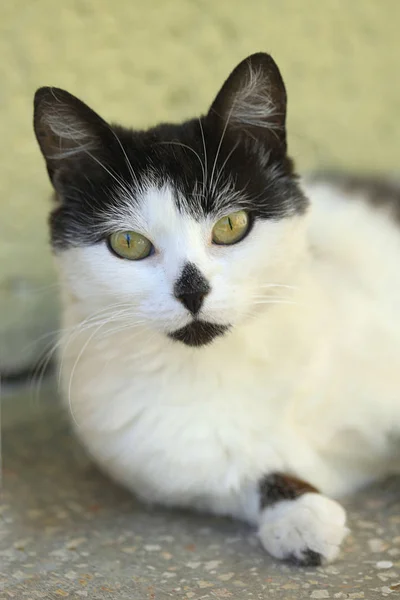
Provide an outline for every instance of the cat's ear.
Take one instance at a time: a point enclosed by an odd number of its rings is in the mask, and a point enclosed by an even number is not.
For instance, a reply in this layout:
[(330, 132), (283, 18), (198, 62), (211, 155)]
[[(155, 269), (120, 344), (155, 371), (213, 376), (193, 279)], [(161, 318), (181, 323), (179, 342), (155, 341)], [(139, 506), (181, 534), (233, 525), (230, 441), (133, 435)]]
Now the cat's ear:
[(243, 60), (233, 71), (223, 85), (212, 105), (209, 112), (209, 116), (221, 131), (227, 130), (232, 131), (236, 134), (268, 145), (272, 148), (286, 153), (286, 132), (285, 128), (287, 99), (284, 83), (277, 65), (270, 55), (263, 53), (256, 53)]
[(54, 184), (54, 178), (57, 172), (66, 168), (73, 169), (78, 167), (83, 158), (92, 157), (92, 160), (100, 160), (100, 156), (106, 152), (108, 146), (112, 140), (112, 131), (105, 121), (84, 103), (71, 94), (61, 89), (52, 87), (43, 87), (37, 90), (34, 100), (34, 128), (37, 139), (46, 163), (50, 178)]

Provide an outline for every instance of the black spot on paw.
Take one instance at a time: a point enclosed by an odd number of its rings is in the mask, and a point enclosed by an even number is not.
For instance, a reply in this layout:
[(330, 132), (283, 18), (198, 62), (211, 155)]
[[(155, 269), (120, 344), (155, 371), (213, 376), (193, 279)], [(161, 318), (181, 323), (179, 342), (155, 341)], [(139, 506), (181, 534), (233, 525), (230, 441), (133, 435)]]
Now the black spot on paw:
[(321, 566), (322, 562), (322, 556), (321, 554), (310, 549), (305, 549), (302, 554), (300, 558), (294, 555), (287, 556), (287, 561), (297, 566)]

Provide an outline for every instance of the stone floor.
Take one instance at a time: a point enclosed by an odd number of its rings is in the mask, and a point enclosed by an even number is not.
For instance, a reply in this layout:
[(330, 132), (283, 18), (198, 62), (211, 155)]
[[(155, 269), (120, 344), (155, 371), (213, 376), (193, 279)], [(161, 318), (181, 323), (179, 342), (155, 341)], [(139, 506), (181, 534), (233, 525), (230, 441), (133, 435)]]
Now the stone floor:
[(400, 595), (400, 483), (392, 479), (348, 501), (352, 532), (338, 562), (329, 567), (300, 569), (274, 561), (261, 549), (253, 532), (243, 525), (225, 520), (143, 507), (124, 491), (114, 486), (91, 466), (70, 434), (58, 407), (53, 386), (47, 383), (38, 395), (34, 390), (17, 390), (2, 393), (3, 447), (3, 483), (0, 504), (0, 600), (22, 600), (71, 598), (78, 599), (162, 600), (167, 598), (196, 600), (225, 598), (244, 599), (362, 598), (368, 600)]

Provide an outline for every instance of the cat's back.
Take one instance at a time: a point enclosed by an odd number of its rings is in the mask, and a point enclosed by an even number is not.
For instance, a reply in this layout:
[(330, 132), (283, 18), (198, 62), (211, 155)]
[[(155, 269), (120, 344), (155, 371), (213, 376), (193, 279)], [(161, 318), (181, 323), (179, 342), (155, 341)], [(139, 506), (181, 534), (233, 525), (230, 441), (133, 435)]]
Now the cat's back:
[(358, 430), (371, 439), (378, 439), (377, 431), (388, 432), (399, 414), (398, 401), (400, 358), (400, 183), (364, 178), (321, 177), (304, 181), (304, 186), (311, 201), (308, 229), (308, 237), (317, 278), (324, 292), (325, 303), (329, 305), (329, 319), (326, 325), (331, 332), (330, 382), (326, 399), (331, 412), (330, 423), (345, 424), (351, 432)]
[(311, 201), (311, 205), (308, 234), (312, 252), (316, 258), (340, 271), (342, 277), (347, 276), (352, 279), (352, 283), (372, 295), (385, 296), (392, 306), (400, 301), (400, 180), (371, 177), (330, 174), (321, 174), (304, 180), (304, 186)]

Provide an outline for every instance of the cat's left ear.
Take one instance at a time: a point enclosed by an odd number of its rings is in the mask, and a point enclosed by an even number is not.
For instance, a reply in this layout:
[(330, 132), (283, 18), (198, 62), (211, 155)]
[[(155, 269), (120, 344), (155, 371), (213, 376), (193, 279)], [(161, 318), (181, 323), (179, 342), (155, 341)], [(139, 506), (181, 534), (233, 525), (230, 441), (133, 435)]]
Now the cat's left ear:
[(232, 131), (236, 135), (267, 145), (273, 150), (286, 153), (286, 130), (285, 126), (287, 97), (284, 83), (277, 65), (270, 55), (263, 53), (256, 53), (243, 60), (233, 71), (223, 85), (211, 107), (208, 116), (221, 131)]
[(34, 130), (43, 155), (46, 161), (48, 172), (52, 183), (56, 186), (58, 174), (68, 172), (71, 177), (80, 169), (83, 160), (91, 157), (92, 162), (98, 163), (104, 159), (110, 148), (115, 142), (110, 126), (96, 113), (83, 102), (71, 94), (59, 88), (43, 87), (36, 91), (34, 102)]

